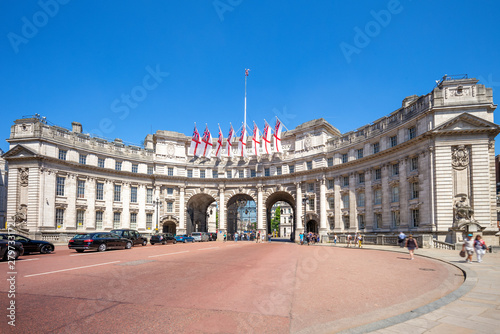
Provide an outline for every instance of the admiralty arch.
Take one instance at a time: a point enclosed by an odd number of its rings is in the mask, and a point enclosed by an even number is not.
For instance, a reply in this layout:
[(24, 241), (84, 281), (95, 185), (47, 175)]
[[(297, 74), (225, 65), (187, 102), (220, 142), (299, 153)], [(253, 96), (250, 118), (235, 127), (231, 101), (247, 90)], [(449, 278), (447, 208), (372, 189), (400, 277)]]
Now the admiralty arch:
[(418, 234), (426, 234), (439, 241), (456, 242), (465, 231), (481, 231), (487, 240), (497, 234), (495, 178), (495, 137), (500, 131), (495, 123), (492, 90), (479, 83), (477, 79), (462, 77), (444, 77), (429, 94), (420, 96), (414, 95), (403, 98), (401, 108), (350, 132), (342, 133), (323, 119), (311, 120), (283, 133), (282, 140), (283, 152), (245, 158), (204, 158), (187, 156), (191, 137), (177, 132), (162, 130), (146, 135), (143, 146), (125, 145), (121, 139), (110, 141), (85, 134), (82, 124), (73, 121), (71, 129), (50, 125), (38, 116), (14, 119), (9, 139), (9, 151), (2, 156), (8, 163), (7, 225), (39, 238), (65, 238), (79, 232), (128, 227), (145, 234), (153, 233), (155, 229), (181, 234), (195, 231), (220, 232), (234, 232), (240, 203), (254, 202), (255, 229), (267, 234), (270, 230), (271, 207), (278, 202), (285, 202), (292, 208), (292, 239), (297, 239), (300, 232), (310, 230), (325, 236), (334, 233), (392, 234), (402, 231)]

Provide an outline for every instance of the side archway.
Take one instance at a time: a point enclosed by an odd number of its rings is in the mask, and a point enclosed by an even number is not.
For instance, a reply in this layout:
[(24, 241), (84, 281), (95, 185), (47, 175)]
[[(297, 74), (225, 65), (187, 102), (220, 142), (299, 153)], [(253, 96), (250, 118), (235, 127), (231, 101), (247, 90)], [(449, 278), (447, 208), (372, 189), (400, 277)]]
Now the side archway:
[(188, 201), (186, 207), (186, 234), (190, 235), (193, 232), (208, 232), (209, 208), (212, 203), (216, 201), (212, 196), (204, 193), (200, 193), (192, 196)]

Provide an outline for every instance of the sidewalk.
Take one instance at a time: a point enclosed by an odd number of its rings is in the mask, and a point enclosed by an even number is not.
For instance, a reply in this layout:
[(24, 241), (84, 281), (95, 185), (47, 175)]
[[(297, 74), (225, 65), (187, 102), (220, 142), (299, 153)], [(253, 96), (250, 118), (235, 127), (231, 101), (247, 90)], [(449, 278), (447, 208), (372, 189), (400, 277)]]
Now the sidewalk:
[[(465, 272), (466, 279), (463, 285), (452, 293), (430, 304), (407, 313), (359, 327), (343, 331), (340, 333), (372, 333), (383, 334), (406, 333), (451, 333), (455, 334), (468, 333), (500, 333), (500, 253), (487, 253), (484, 257), (482, 263), (477, 263), (474, 255), (472, 264), (466, 264), (458, 254), (459, 250), (420, 249), (416, 250), (415, 255), (433, 258), (452, 264)], [(363, 249), (371, 249), (408, 253), (406, 249), (393, 246), (378, 246), (366, 245)]]

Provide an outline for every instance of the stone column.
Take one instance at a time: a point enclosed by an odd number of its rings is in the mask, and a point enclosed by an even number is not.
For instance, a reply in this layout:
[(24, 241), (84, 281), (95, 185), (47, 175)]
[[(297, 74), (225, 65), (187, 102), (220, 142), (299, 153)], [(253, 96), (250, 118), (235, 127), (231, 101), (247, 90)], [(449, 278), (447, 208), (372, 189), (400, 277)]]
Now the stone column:
[(334, 180), (334, 232), (338, 233), (342, 231), (342, 217), (341, 204), (340, 206), (341, 200), (341, 195), (340, 191), (341, 189), (340, 182), (340, 177), (336, 176)]
[(372, 170), (370, 169), (365, 171), (365, 221), (366, 231), (374, 231), (374, 220), (373, 205), (373, 201), (372, 176)]
[(408, 195), (409, 188), (408, 190), (407, 171), (407, 164), (408, 158), (404, 158), (399, 161), (400, 167), (399, 181), (400, 187), (399, 193), (400, 197), (400, 230), (406, 231), (409, 229), (408, 222), (409, 214), (408, 207), (409, 193)]
[(319, 180), (320, 188), (319, 204), (320, 208), (320, 224), (319, 233), (322, 237), (324, 234), (326, 237), (327, 229), (327, 211), (326, 207), (327, 203), (326, 198), (326, 181), (324, 176)]
[(65, 213), (64, 220), (65, 229), (71, 231), (76, 229), (76, 182), (77, 182), (75, 174), (68, 174), (66, 179), (65, 190), (64, 190), (68, 205)]
[(184, 234), (186, 230), (185, 221), (185, 202), (184, 204), (185, 187), (180, 185), (179, 190), (179, 230), (177, 234)]
[(302, 191), (301, 182), (295, 182), (296, 188), (296, 212), (295, 216), (296, 222), (296, 241), (299, 237), (299, 234), (303, 232), (304, 230), (303, 219), (302, 215), (304, 214), (302, 210), (303, 209), (302, 196)]
[(121, 224), (121, 228), (129, 228), (130, 226), (130, 206), (131, 190), (130, 183), (126, 182), (125, 181), (122, 185), (122, 205)]
[(86, 229), (95, 229), (95, 209), (96, 187), (96, 183), (94, 178), (87, 178), (86, 185), (85, 196), (87, 200), (87, 209), (85, 215), (85, 225)]
[(225, 232), (227, 228), (226, 228), (225, 207), (225, 188), (222, 184), (219, 187), (219, 197), (218, 201), (219, 207), (219, 229), (221, 232)]
[(258, 185), (257, 188), (258, 191), (257, 196), (257, 229), (262, 233), (260, 234), (265, 233), (264, 227), (263, 224), (263, 213), (262, 215), (263, 209), (263, 189), (262, 185)]

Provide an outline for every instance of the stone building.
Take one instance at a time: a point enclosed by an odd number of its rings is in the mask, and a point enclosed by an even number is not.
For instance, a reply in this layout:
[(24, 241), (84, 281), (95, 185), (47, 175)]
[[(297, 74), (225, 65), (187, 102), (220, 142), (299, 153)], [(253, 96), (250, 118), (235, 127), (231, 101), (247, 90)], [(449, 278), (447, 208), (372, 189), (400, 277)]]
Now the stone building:
[[(402, 230), (416, 234), (428, 234), (441, 241), (456, 242), (464, 231), (481, 231), (487, 239), (498, 231), (496, 218), (494, 139), (500, 129), (494, 122), (492, 89), (478, 83), (477, 79), (444, 77), (427, 95), (406, 97), (398, 110), (344, 135), (323, 119), (312, 120), (284, 133), (282, 140), (284, 153), (275, 153), (258, 157), (223, 159), (195, 158), (187, 155), (191, 137), (176, 132), (160, 130), (146, 136), (143, 147), (126, 145), (119, 139), (108, 141), (83, 133), (81, 124), (74, 122), (71, 130), (46, 124), (40, 117), (16, 119), (9, 139), (10, 149), (2, 156), (9, 163), (7, 210), (7, 223), (27, 229), (30, 234), (52, 239), (82, 231), (107, 230), (119, 227), (132, 227), (146, 234), (158, 229), (179, 234), (210, 230), (216, 224), (219, 231), (234, 230), (240, 203), (255, 202), (257, 229), (266, 234), (270, 232), (270, 210), (279, 201), (287, 202), (293, 213), (291, 238), (297, 238), (300, 230), (316, 230), (322, 235), (360, 231), (365, 234), (392, 234)], [(247, 146), (250, 152), (252, 143), (250, 139)]]
[(0, 149), (0, 228), (4, 228), (6, 225), (6, 214), (7, 200), (6, 202), (7, 196), (7, 180), (8, 176), (7, 171), (7, 164), (5, 160), (1, 156), (4, 152)]

